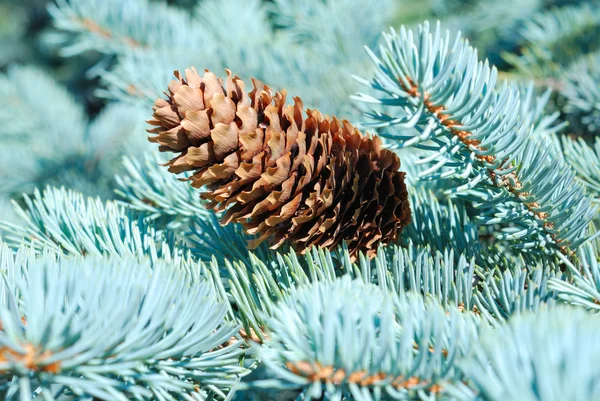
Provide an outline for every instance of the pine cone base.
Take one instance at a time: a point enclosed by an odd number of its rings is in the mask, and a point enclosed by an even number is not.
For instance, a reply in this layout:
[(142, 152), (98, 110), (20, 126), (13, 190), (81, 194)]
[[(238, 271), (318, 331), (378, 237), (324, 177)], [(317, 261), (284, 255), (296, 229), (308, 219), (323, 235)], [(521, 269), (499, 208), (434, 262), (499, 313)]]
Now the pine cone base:
[(252, 249), (267, 239), (273, 249), (287, 241), (300, 254), (315, 244), (330, 249), (345, 241), (352, 256), (361, 251), (373, 257), (379, 244), (394, 242), (409, 221), (411, 214), (403, 172), (399, 172), (400, 160), (396, 154), (382, 147), (381, 140), (375, 136), (364, 135), (347, 121), (327, 117), (315, 110), (304, 110), (301, 99), (294, 97), (294, 105), (286, 104), (286, 91), (275, 92), (253, 79), (253, 90), (246, 94), (244, 82), (227, 70), (226, 85), (208, 70), (201, 78), (194, 68), (186, 70), (185, 80), (177, 71), (168, 88), (167, 99), (158, 99), (154, 106), (150, 141), (159, 144), (159, 150), (179, 153), (167, 165), (172, 173), (194, 172), (188, 179), (195, 188), (206, 188), (201, 196), (213, 210), (224, 213), (222, 224), (237, 222), (249, 233), (257, 236), (249, 245)]

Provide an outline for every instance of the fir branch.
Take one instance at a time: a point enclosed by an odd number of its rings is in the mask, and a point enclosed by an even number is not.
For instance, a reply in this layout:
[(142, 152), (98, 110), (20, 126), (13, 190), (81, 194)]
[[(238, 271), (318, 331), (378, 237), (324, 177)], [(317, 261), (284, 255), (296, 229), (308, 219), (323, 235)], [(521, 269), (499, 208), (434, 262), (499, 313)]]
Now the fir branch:
[[(387, 128), (382, 134), (399, 141), (403, 147), (415, 146), (432, 152), (420, 161), (434, 166), (422, 173), (422, 179), (453, 178), (462, 184), (449, 192), (465, 192), (481, 211), (480, 220), (487, 224), (510, 223), (499, 239), (513, 241), (513, 246), (517, 249), (545, 252), (556, 250), (567, 254), (585, 241), (585, 231), (594, 214), (594, 210), (581, 185), (575, 181), (572, 170), (544, 141), (530, 135), (532, 118), (522, 118), (520, 110), (520, 91), (506, 83), (496, 90), (497, 71), (486, 63), (478, 62), (476, 51), (458, 36), (451, 46), (448, 33), (442, 38), (439, 26), (431, 34), (427, 23), (420, 26), (416, 35), (402, 28), (399, 36), (395, 32), (385, 35), (386, 43), (380, 50), (382, 60), (370, 53), (379, 70), (371, 82), (362, 82), (385, 95), (381, 100), (364, 94), (357, 97), (361, 101), (399, 108), (398, 115), (388, 115), (375, 111), (368, 115), (377, 121), (368, 125)], [(387, 131), (398, 125), (417, 127), (418, 135), (403, 136)]]
[(132, 258), (118, 259), (76, 258), (57, 261), (43, 259), (30, 264), (21, 275), (6, 272), (2, 284), (7, 296), (0, 305), (3, 329), (0, 333), (0, 374), (9, 394), (20, 394), (20, 399), (30, 399), (37, 394), (46, 399), (69, 397), (93, 397), (104, 400), (161, 399), (184, 395), (197, 399), (225, 399), (229, 391), (247, 370), (239, 366), (244, 353), (240, 341), (231, 342), (225, 347), (220, 347), (236, 333), (239, 328), (224, 320), (227, 309), (223, 301), (218, 301), (207, 282), (197, 282), (185, 270), (163, 263), (140, 262)]

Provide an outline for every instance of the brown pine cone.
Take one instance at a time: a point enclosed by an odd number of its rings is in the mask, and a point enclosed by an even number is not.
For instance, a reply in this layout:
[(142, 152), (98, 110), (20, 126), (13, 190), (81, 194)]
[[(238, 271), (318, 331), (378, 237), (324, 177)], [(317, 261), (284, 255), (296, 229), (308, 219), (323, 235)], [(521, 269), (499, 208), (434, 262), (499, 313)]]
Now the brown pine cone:
[(147, 122), (156, 127), (147, 131), (155, 135), (148, 140), (158, 143), (160, 151), (171, 151), (180, 153), (168, 163), (169, 171), (176, 173), (195, 171), (188, 179), (195, 188), (206, 187), (201, 196), (215, 212), (225, 211), (222, 223), (238, 222), (250, 233), (259, 236), (249, 244), (252, 249), (268, 238), (273, 249), (287, 240), (301, 254), (313, 244), (332, 249), (345, 240), (353, 257), (361, 250), (373, 257), (379, 243), (393, 242), (410, 220), (410, 209), (403, 171), (399, 173), (400, 161), (396, 154), (381, 147), (381, 140), (376, 136), (364, 135), (347, 121), (325, 117), (315, 109), (304, 112), (301, 100), (294, 97), (294, 105), (285, 104), (286, 92), (274, 92), (268, 87), (253, 79), (254, 88), (248, 95), (244, 90), (244, 82), (227, 70), (228, 77), (224, 88), (221, 80), (208, 70), (201, 78), (194, 68), (186, 70), (185, 80), (175, 71), (176, 79), (169, 84), (167, 98), (155, 101), (153, 119)]

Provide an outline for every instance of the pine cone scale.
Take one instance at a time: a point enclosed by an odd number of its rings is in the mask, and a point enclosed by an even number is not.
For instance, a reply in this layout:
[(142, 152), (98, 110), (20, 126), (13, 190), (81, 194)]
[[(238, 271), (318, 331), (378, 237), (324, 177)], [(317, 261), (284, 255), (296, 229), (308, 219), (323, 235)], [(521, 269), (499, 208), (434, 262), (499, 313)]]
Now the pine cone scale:
[(215, 211), (225, 212), (221, 223), (236, 222), (242, 224), (248, 232), (259, 236), (249, 244), (253, 248), (268, 238), (273, 248), (287, 241), (300, 252), (316, 244), (331, 248), (346, 240), (353, 256), (359, 250), (373, 256), (378, 243), (393, 242), (411, 219), (403, 173), (399, 172), (400, 161), (394, 153), (381, 148), (381, 141), (376, 137), (365, 136), (348, 122), (326, 117), (316, 110), (307, 110), (304, 118), (302, 101), (296, 97), (293, 104), (286, 104), (286, 91), (273, 93), (270, 88), (255, 80), (249, 95), (244, 90), (244, 83), (229, 71), (224, 87), (220, 79), (208, 71), (201, 78), (194, 69), (187, 70), (185, 79), (178, 73), (168, 88), (167, 99), (158, 99), (154, 106), (150, 141), (160, 144), (158, 149), (179, 152), (167, 165), (172, 173), (194, 171), (188, 179), (195, 188), (207, 188), (201, 195)]
[(186, 132), (189, 139), (196, 146), (201, 145), (203, 140), (205, 140), (211, 136), (210, 121), (208, 114), (205, 110), (195, 110), (187, 113), (185, 118), (180, 123), (183, 128)]

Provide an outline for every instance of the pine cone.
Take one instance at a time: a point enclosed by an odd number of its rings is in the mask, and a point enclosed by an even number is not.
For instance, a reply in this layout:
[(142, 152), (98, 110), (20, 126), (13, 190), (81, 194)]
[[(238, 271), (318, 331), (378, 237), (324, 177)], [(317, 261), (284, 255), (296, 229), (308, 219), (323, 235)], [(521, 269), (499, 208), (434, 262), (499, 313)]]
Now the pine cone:
[(222, 80), (207, 70), (201, 78), (194, 68), (186, 70), (186, 78), (175, 72), (176, 79), (169, 84), (167, 98), (155, 101), (153, 119), (147, 122), (156, 127), (147, 131), (155, 135), (148, 140), (159, 144), (161, 151), (180, 152), (167, 165), (172, 173), (195, 171), (188, 179), (193, 187), (207, 189), (200, 195), (214, 211), (225, 212), (221, 223), (239, 222), (251, 234), (259, 235), (249, 245), (252, 249), (268, 238), (272, 248), (278, 248), (286, 239), (301, 254), (313, 244), (332, 249), (345, 240), (353, 257), (359, 250), (374, 256), (378, 244), (395, 241), (401, 231), (410, 221), (410, 210), (403, 172), (399, 172), (400, 160), (395, 153), (382, 148), (379, 137), (365, 136), (348, 122), (326, 117), (315, 110), (307, 110), (305, 117), (301, 100), (294, 97), (294, 105), (285, 104), (286, 92), (274, 92), (268, 87), (253, 79), (253, 90), (247, 95), (244, 90), (244, 82), (227, 70), (228, 77), (224, 89)]

